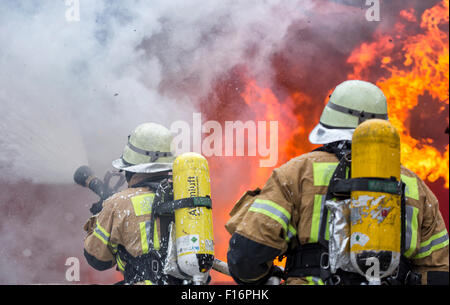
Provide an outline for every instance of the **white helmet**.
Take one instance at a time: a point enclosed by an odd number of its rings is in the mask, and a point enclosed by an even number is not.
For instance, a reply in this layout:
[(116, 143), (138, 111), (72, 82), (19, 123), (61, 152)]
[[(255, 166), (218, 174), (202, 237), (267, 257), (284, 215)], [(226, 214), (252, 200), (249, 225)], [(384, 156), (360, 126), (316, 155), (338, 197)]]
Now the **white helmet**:
[(319, 124), (312, 130), (309, 136), (309, 141), (314, 144), (325, 144), (338, 141), (347, 140), (351, 141), (353, 133), (356, 127), (365, 120), (375, 118), (388, 120), (386, 98), (380, 88), (371, 83), (359, 80), (348, 80), (338, 85), (332, 93), (329, 100), (322, 113)]
[(153, 173), (172, 170), (172, 165), (175, 158), (170, 150), (171, 143), (173, 138), (171, 132), (164, 126), (154, 123), (145, 123), (136, 127), (128, 138), (128, 142), (125, 147), (121, 158), (117, 159), (112, 162), (113, 167), (130, 172), (139, 173)]

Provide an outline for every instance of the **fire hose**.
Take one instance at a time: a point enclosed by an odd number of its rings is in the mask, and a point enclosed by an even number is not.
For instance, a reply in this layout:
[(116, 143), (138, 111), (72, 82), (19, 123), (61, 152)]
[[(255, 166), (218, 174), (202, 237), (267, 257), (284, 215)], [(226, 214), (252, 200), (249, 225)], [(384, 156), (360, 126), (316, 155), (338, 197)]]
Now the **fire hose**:
[[(126, 179), (122, 174), (117, 172), (115, 173), (107, 172), (102, 180), (94, 175), (92, 169), (87, 166), (81, 166), (75, 171), (74, 175), (74, 179), (75, 183), (84, 187), (88, 188), (100, 197), (100, 201), (93, 203), (89, 211), (94, 215), (100, 212), (102, 208), (102, 202), (108, 198), (118, 191), (120, 187), (124, 184)], [(214, 258), (212, 269), (213, 269), (223, 274), (230, 276), (230, 275), (227, 263), (216, 258)], [(116, 183), (112, 186), (110, 185), (112, 177), (117, 177)]]

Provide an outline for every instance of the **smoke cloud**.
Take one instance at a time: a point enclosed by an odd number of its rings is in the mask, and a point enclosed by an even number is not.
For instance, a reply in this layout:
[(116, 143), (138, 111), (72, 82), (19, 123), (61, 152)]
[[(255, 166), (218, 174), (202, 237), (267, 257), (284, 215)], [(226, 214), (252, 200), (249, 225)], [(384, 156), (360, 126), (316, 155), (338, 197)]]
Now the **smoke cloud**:
[(2, 2), (0, 10), (0, 40), (2, 44), (0, 55), (1, 142), (2, 150), (0, 165), (3, 169), (1, 175), (9, 179), (25, 178), (44, 183), (67, 183), (71, 181), (71, 174), (79, 164), (88, 163), (99, 173), (110, 168), (110, 160), (120, 156), (126, 137), (133, 128), (142, 122), (153, 121), (167, 125), (178, 119), (190, 120), (198, 105), (198, 98), (207, 93), (214, 78), (242, 60), (249, 46), (256, 45), (260, 47), (259, 61), (270, 53), (283, 36), (292, 18), (302, 13), (293, 3), (280, 5), (279, 1), (244, 1), (151, 1), (120, 2), (79, 0), (80, 22), (69, 22), (65, 19), (68, 8), (63, 1), (48, 1)]

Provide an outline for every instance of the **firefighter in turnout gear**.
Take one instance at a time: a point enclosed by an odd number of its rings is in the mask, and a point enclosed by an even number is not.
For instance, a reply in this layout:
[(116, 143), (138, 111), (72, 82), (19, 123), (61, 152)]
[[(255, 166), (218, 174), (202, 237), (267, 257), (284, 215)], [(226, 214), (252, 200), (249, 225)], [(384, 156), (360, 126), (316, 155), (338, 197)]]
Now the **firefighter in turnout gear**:
[[(337, 181), (336, 176), (346, 180), (346, 170), (339, 170), (340, 164), (344, 164), (351, 154), (353, 133), (357, 127), (375, 120), (388, 120), (386, 99), (381, 90), (373, 84), (358, 80), (349, 80), (338, 85), (330, 96), (329, 100), (321, 115), (319, 124), (310, 132), (309, 141), (314, 144), (323, 144), (318, 149), (295, 158), (273, 171), (263, 188), (245, 192), (230, 213), (231, 217), (225, 227), (231, 235), (227, 257), (229, 270), (234, 280), (240, 284), (266, 284), (269, 278), (275, 275), (285, 278), (285, 284), (304, 284), (308, 285), (339, 284), (357, 285), (367, 283), (367, 278), (356, 272), (351, 272), (340, 268), (331, 273), (330, 264), (329, 245), (334, 236), (330, 236), (330, 211), (325, 204), (326, 200), (333, 198), (330, 181)], [(404, 285), (426, 284), (431, 285), (448, 284), (449, 254), (448, 235), (437, 198), (422, 180), (415, 174), (401, 165), (399, 175), (402, 192), (394, 192), (402, 195), (402, 219), (400, 231), (401, 255), (396, 271), (382, 279), (383, 284)], [(283, 270), (273, 264), (273, 259), (286, 257), (286, 266)]]
[(173, 219), (173, 215), (161, 215), (152, 218), (152, 208), (156, 202), (164, 202), (173, 198), (172, 188), (170, 186), (173, 162), (175, 158), (170, 151), (172, 136), (169, 130), (163, 126), (153, 123), (144, 123), (135, 128), (129, 137), (121, 157), (111, 163), (114, 167), (125, 172), (128, 188), (111, 196), (103, 202), (101, 211), (89, 219), (84, 228), (88, 233), (84, 243), (84, 254), (89, 264), (97, 270), (105, 270), (117, 265), (117, 269), (124, 273), (124, 284), (181, 284), (182, 280), (162, 273), (163, 263), (167, 255), (168, 231), (169, 224)]

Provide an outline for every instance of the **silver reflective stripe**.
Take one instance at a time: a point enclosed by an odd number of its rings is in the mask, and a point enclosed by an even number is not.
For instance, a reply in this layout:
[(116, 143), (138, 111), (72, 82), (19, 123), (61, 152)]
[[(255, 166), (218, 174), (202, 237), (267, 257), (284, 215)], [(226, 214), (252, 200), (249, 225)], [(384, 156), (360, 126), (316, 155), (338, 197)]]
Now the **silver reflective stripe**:
[(293, 237), (295, 237), (297, 234), (297, 232), (295, 228), (290, 224), (289, 224), (287, 232), (287, 235), (285, 239), (288, 243)]
[(426, 256), (425, 253), (427, 253), (427, 255), (431, 254), (431, 249), (436, 246), (440, 244), (444, 244), (449, 238), (448, 234), (446, 234), (434, 240), (433, 240), (427, 245), (419, 249), (418, 254), (417, 252), (416, 257), (422, 257)]
[(295, 233), (294, 233), (289, 230), (287, 234), (287, 237), (289, 240), (297, 234)]
[(313, 275), (312, 280), (315, 284), (316, 285), (321, 285), (321, 281), (320, 283), (321, 279), (317, 277), (315, 277)]
[(405, 218), (406, 223), (405, 234), (405, 241), (404, 250), (405, 248), (404, 257), (410, 258), (417, 249), (418, 235), (418, 215), (419, 211), (418, 208), (412, 206), (406, 205)]
[(406, 205), (405, 214), (406, 212), (406, 219), (405, 246), (405, 250), (407, 250), (410, 248), (412, 235), (412, 225), (411, 227), (413, 212), (413, 208), (410, 206)]
[[(321, 204), (321, 208), (319, 226), (319, 240), (321, 235), (324, 239), (326, 239), (326, 235), (327, 227), (329, 226), (324, 226), (323, 221), (325, 219), (325, 222), (328, 217), (328, 213), (329, 211), (327, 207), (326, 209), (325, 203), (326, 195), (323, 195), (322, 197)], [(324, 215), (325, 217), (324, 213), (327, 213), (327, 217), (325, 218)], [(322, 232), (322, 229), (325, 229), (325, 232)]]
[(110, 236), (106, 236), (97, 226), (94, 230), (96, 234), (97, 234), (103, 238), (105, 242), (107, 242), (108, 243), (110, 238), (108, 237)]
[(251, 207), (266, 210), (273, 214), (277, 216), (285, 222), (286, 226), (288, 225), (290, 220), (287, 216), (277, 209), (267, 204), (262, 203), (258, 203), (256, 200), (252, 205)]
[(149, 221), (145, 221), (145, 227), (147, 240), (147, 244), (151, 247), (153, 248), (153, 240), (151, 234), (151, 222)]

